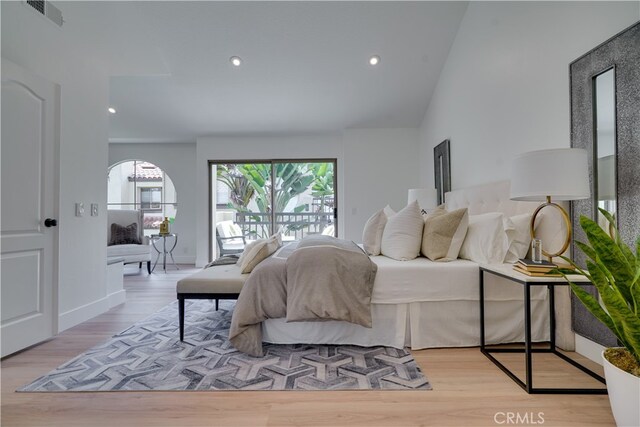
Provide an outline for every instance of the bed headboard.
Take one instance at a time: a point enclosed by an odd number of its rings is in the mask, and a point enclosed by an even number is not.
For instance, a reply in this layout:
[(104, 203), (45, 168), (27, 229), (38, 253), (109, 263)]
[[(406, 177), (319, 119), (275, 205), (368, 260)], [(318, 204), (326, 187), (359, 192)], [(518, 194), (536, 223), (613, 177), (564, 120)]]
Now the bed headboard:
[(535, 202), (523, 202), (510, 200), (510, 181), (506, 180), (451, 191), (445, 194), (445, 201), (447, 210), (453, 210), (468, 207), (470, 216), (489, 212), (501, 212), (508, 216), (532, 212), (536, 209), (539, 203)]
[[(532, 213), (541, 204), (537, 202), (510, 201), (510, 181), (504, 180), (450, 191), (445, 194), (445, 205), (447, 210), (453, 210), (467, 207), (471, 216), (490, 212), (503, 212), (506, 217), (526, 213)], [(561, 247), (567, 232), (566, 227), (559, 213), (555, 209), (546, 208), (539, 214), (536, 227), (536, 237), (542, 239), (544, 247), (553, 250)], [(565, 203), (564, 208), (568, 208)]]

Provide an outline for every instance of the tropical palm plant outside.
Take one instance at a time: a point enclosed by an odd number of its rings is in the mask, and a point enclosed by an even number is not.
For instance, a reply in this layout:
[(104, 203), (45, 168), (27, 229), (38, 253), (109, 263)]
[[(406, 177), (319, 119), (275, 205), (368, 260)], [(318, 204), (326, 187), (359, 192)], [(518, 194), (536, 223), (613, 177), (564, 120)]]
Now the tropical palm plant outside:
[[(217, 180), (227, 186), (229, 190), (229, 207), (234, 209), (238, 212), (250, 213), (249, 203), (254, 202), (258, 212), (253, 217), (254, 221), (259, 222), (264, 220), (264, 214), (284, 214), (287, 208), (292, 213), (312, 212), (312, 209), (319, 213), (324, 212), (329, 200), (333, 201), (334, 187), (333, 163), (324, 162), (312, 163), (289, 162), (291, 163), (273, 163), (275, 183), (272, 183), (272, 165), (268, 163), (222, 164), (217, 166)], [(302, 203), (290, 208), (292, 199), (309, 192), (312, 197), (320, 200), (319, 206), (311, 208), (308, 203)], [(303, 222), (285, 224), (288, 230), (299, 230), (308, 226)], [(273, 186), (273, 201), (270, 199)]]

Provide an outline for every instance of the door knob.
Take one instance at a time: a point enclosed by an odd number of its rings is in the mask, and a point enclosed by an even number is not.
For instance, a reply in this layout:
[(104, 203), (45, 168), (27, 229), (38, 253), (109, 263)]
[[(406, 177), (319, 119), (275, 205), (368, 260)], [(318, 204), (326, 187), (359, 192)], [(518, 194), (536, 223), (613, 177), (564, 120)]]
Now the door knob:
[(47, 218), (44, 222), (45, 227), (53, 227), (57, 226), (57, 219)]

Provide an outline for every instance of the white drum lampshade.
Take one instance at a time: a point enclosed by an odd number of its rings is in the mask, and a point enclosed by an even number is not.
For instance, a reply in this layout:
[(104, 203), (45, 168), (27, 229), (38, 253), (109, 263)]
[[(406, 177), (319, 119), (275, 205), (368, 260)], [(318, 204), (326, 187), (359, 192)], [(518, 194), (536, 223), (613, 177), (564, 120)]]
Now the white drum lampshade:
[(556, 201), (564, 201), (590, 198), (590, 187), (588, 173), (588, 159), (586, 150), (574, 148), (564, 148), (562, 149), (552, 149), (528, 152), (518, 156), (513, 160), (511, 178), (511, 199), (522, 201), (543, 201), (550, 197)]
[(437, 206), (437, 189), (419, 188), (417, 189), (408, 189), (408, 204), (414, 201), (417, 201), (422, 210), (426, 212), (433, 209)]
[(563, 254), (571, 243), (571, 224), (567, 212), (559, 205), (550, 200), (566, 201), (590, 198), (590, 185), (588, 171), (588, 159), (586, 149), (564, 148), (562, 149), (552, 149), (528, 152), (517, 156), (512, 162), (511, 185), (511, 199), (521, 201), (545, 201), (535, 211), (532, 216), (530, 227), (531, 236), (534, 237), (534, 226), (536, 218), (541, 209), (549, 206), (559, 210), (566, 225), (567, 234), (561, 249), (553, 253), (541, 250), (552, 262), (553, 257)]

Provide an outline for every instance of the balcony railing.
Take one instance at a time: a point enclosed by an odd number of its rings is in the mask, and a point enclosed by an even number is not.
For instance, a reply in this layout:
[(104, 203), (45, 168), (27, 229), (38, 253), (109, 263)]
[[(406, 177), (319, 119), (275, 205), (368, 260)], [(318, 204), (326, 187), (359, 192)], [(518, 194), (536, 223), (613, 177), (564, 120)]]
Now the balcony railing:
[[(296, 241), (310, 234), (321, 234), (325, 228), (333, 223), (333, 214), (326, 212), (312, 213), (314, 212), (304, 212), (302, 213), (275, 213), (275, 219), (276, 223), (274, 229), (277, 230), (283, 227), (285, 236), (293, 237)], [(245, 234), (255, 235), (259, 238), (267, 237), (270, 233), (271, 213), (236, 212), (236, 222)]]

